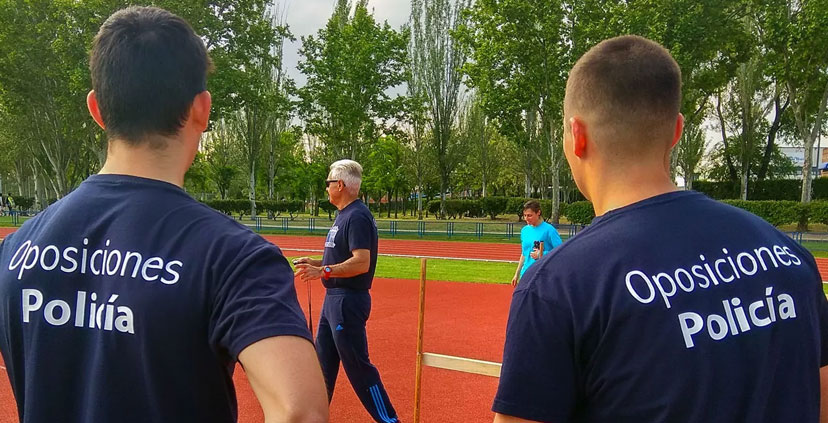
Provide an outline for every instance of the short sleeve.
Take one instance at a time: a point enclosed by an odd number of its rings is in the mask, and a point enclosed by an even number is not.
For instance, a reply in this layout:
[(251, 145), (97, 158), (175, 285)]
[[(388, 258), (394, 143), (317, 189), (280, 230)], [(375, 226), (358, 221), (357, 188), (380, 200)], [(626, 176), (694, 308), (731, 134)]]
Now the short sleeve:
[(372, 249), (373, 245), (374, 233), (374, 223), (371, 217), (363, 214), (354, 214), (349, 222), (347, 230), (348, 244), (350, 251), (361, 249)]
[(278, 248), (263, 241), (240, 260), (228, 274), (216, 294), (211, 320), (209, 337), (212, 344), (217, 345), (227, 350), (233, 359), (237, 359), (239, 353), (248, 346), (258, 341), (269, 337), (289, 335), (302, 337), (311, 341), (311, 337), (304, 314), (299, 305), (295, 289), (292, 269)]
[(577, 388), (571, 316), (564, 308), (551, 303), (537, 294), (538, 273), (535, 265), (526, 272), (527, 283), (519, 285), (513, 296), (508, 323), (500, 381), (492, 410), (498, 413), (535, 421), (570, 421), (575, 405)]
[(558, 233), (556, 228), (550, 224), (548, 228), (547, 234), (547, 238), (551, 247), (549, 250), (558, 246), (561, 245), (562, 241)]

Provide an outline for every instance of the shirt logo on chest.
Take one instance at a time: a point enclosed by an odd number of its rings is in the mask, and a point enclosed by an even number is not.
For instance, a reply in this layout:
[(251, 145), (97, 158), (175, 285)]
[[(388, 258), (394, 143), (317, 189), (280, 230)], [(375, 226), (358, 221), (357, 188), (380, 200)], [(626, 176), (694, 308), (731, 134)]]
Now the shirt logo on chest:
[(325, 244), (325, 248), (335, 248), (336, 245), (334, 240), (337, 233), (338, 233), (339, 227), (337, 226), (332, 226), (329, 231), (326, 240)]

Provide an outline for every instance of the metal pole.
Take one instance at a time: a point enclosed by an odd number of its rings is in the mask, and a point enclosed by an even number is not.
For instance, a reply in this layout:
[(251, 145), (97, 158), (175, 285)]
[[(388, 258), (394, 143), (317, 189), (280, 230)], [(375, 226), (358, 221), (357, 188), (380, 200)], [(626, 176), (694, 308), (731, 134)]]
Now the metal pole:
[(312, 296), (311, 292), (312, 286), (310, 280), (307, 280), (307, 284), (308, 306), (308, 324), (312, 340), (313, 338), (313, 327), (312, 322), (313, 318), (312, 309)]
[(423, 358), (423, 345), (424, 323), (425, 298), (426, 282), (426, 277), (427, 259), (422, 257), (421, 262), (420, 289), (418, 307), (418, 322), (417, 345), (417, 352), (415, 376), (415, 396), (414, 423), (419, 423), (420, 419), (421, 385)]

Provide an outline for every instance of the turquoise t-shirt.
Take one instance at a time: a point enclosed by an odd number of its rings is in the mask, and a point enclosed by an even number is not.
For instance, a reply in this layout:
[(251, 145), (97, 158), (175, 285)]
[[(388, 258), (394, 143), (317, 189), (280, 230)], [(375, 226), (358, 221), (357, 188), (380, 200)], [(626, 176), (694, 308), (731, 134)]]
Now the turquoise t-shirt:
[(527, 225), (521, 229), (521, 239), (522, 253), (525, 259), (520, 274), (521, 278), (524, 273), (536, 260), (532, 259), (530, 255), (535, 241), (542, 241), (544, 244), (544, 255), (562, 243), (562, 241), (555, 227), (544, 221), (537, 226)]

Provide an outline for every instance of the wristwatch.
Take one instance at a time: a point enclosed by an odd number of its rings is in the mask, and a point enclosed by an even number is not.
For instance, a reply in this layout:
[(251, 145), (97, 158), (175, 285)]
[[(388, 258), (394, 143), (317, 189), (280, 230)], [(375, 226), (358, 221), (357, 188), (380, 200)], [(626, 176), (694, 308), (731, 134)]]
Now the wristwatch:
[(330, 279), (331, 271), (332, 273), (332, 268), (329, 266), (324, 266), (323, 271), (324, 276), (323, 277), (325, 280)]

